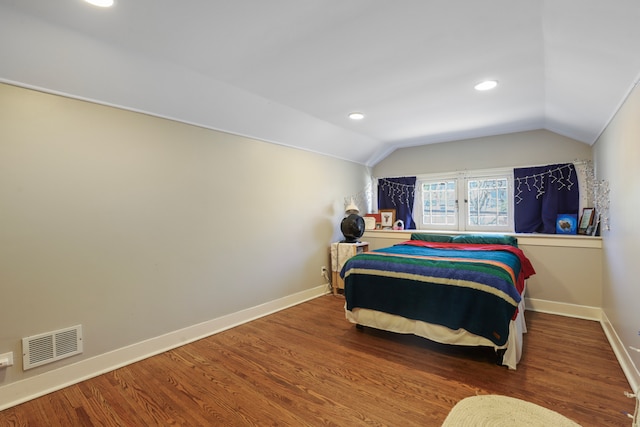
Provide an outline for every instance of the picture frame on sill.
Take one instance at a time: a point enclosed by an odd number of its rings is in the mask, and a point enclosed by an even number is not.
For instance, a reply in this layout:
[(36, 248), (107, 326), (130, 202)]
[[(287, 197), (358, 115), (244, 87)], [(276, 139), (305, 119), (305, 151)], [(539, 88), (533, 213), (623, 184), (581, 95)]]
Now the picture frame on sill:
[(556, 222), (556, 234), (571, 234), (575, 235), (577, 231), (577, 214), (558, 214)]
[(372, 216), (366, 215), (363, 217), (365, 225), (365, 230), (374, 230), (376, 227), (376, 218)]
[(381, 216), (381, 226), (383, 229), (386, 228), (392, 228), (396, 220), (396, 210), (394, 209), (380, 209), (379, 212)]
[(598, 236), (599, 234), (600, 214), (596, 212), (594, 216), (594, 219), (592, 223), (587, 229), (586, 234), (590, 236)]
[[(381, 228), (380, 224), (381, 220), (381, 216), (380, 213), (369, 213), (364, 215), (365, 225), (365, 230), (368, 230), (368, 224), (370, 225), (372, 221), (374, 226), (370, 229), (377, 229)], [(373, 221), (366, 219), (368, 218), (373, 218)]]
[(590, 235), (592, 231), (592, 227), (594, 223), (595, 219), (595, 208), (588, 207), (590, 208), (583, 208), (582, 216), (581, 216), (577, 232), (577, 234)]

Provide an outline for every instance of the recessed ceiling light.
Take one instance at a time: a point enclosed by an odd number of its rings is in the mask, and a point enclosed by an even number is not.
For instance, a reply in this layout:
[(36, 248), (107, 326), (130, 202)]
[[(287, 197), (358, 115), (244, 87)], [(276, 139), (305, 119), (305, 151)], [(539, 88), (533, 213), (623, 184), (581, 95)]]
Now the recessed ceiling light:
[(91, 4), (95, 6), (102, 7), (107, 8), (105, 7), (110, 7), (114, 5), (115, 0), (85, 0), (86, 2)]
[(498, 84), (499, 83), (495, 80), (486, 80), (475, 85), (474, 88), (479, 91), (484, 91), (494, 89)]
[(348, 115), (348, 117), (352, 120), (362, 120), (365, 116), (363, 113), (359, 112), (353, 112)]

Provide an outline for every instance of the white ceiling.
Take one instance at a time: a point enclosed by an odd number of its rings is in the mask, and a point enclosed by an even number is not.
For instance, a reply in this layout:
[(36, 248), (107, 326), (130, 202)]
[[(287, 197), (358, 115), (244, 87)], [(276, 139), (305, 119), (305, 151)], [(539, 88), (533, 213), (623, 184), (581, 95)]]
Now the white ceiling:
[[(330, 155), (373, 166), (397, 147), (433, 143), (543, 128), (591, 145), (595, 141), (640, 76), (640, 1), (636, 0), (268, 0), (116, 0), (116, 7), (102, 10), (78, 0), (0, 0), (0, 81), (46, 90)], [(497, 90), (477, 93), (472, 85), (488, 77), (500, 81)], [(347, 113), (361, 110), (367, 117), (359, 122), (349, 121)]]

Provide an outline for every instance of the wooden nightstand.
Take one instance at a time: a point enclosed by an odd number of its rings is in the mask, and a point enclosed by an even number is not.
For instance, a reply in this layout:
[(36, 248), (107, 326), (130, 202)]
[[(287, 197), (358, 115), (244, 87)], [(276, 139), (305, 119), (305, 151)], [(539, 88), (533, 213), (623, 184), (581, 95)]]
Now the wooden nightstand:
[(359, 242), (357, 243), (332, 243), (331, 248), (332, 288), (334, 294), (337, 294), (338, 289), (344, 289), (344, 282), (340, 275), (341, 270), (347, 260), (357, 254), (369, 251), (369, 242)]

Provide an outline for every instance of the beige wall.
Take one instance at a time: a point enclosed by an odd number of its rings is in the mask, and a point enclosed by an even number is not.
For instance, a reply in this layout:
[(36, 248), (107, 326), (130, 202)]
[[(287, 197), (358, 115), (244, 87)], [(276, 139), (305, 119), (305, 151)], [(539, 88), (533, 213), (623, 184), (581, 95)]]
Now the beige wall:
[[(16, 366), (0, 371), (0, 386), (164, 334), (324, 284), (318, 270), (328, 263), (328, 245), (340, 236), (339, 223), (343, 216), (344, 198), (362, 191), (368, 183), (369, 171), (363, 166), (325, 156), (103, 106), (0, 84), (0, 311), (0, 353), (14, 351)], [(20, 338), (78, 324), (84, 325), (84, 354), (22, 373)]]
[(637, 85), (594, 146), (594, 154), (597, 178), (608, 182), (610, 190), (610, 230), (603, 231), (604, 264), (603, 287), (603, 309), (622, 343), (620, 351), (629, 356), (634, 366), (636, 387), (640, 387), (640, 354), (628, 347), (640, 348), (640, 222), (639, 217), (640, 205), (640, 89)]
[(373, 167), (373, 176), (380, 177), (408, 176), (431, 173), (487, 169), (505, 167), (519, 167), (571, 162), (577, 160), (592, 160), (592, 150), (590, 146), (545, 130), (525, 132), (466, 140), (404, 148), (396, 150)]

